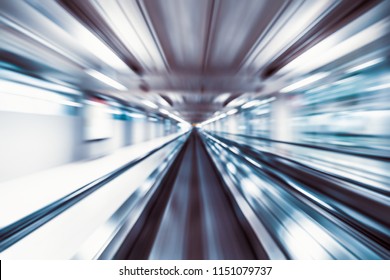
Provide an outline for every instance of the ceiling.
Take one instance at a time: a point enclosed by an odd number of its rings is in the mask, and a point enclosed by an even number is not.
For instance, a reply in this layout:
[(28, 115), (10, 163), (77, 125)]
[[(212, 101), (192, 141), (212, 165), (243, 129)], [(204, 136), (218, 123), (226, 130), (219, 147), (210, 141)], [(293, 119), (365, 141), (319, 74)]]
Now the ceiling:
[[(113, 96), (132, 102), (142, 99), (150, 100), (159, 106), (175, 113), (188, 122), (202, 122), (243, 96), (247, 99), (269, 92), (270, 83), (275, 83), (286, 74), (279, 70), (303, 53), (376, 5), (380, 1), (337, 1), (233, 0), (59, 0), (1, 0), (0, 7), (1, 57), (44, 78)], [(103, 83), (90, 74), (99, 72), (118, 83)]]

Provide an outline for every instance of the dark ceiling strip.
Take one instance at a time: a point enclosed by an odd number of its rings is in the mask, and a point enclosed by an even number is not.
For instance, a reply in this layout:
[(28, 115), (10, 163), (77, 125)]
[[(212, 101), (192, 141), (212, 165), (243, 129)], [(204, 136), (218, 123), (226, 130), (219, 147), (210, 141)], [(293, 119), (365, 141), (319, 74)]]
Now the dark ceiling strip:
[(170, 67), (167, 61), (165, 54), (163, 50), (160, 41), (156, 38), (159, 36), (157, 36), (150, 19), (147, 13), (147, 9), (145, 7), (143, 3), (143, 1), (137, 0), (137, 2), (136, 2), (138, 6), (142, 16), (151, 35), (155, 44), (156, 44), (158, 50), (166, 68), (169, 73), (170, 71)]
[(215, 14), (217, 9), (216, 6), (217, 5), (219, 6), (219, 1), (218, 4), (214, 3), (219, 0), (212, 0), (210, 6), (208, 19), (206, 27), (205, 43), (203, 47), (202, 64), (202, 73), (204, 73), (207, 66), (210, 50), (211, 39), (212, 31), (214, 28)]
[[(149, 48), (145, 45), (143, 39), (142, 41), (141, 37), (138, 32), (136, 28), (135, 29), (130, 19), (129, 18), (128, 14), (126, 13), (124, 8), (120, 1), (117, 0), (117, 4), (122, 13), (126, 19), (126, 20), (130, 26), (132, 26), (134, 30), (137, 35), (138, 38), (144, 49), (148, 54), (151, 59), (154, 60), (153, 57), (149, 51)], [(146, 69), (147, 66), (144, 63), (143, 65), (145, 71)], [(150, 64), (149, 67), (151, 66)], [(137, 61), (139, 61), (138, 59)]]
[[(351, 149), (347, 150), (345, 147), (341, 148), (336, 147), (329, 145), (318, 146), (318, 145), (307, 143), (291, 142), (272, 139), (264, 137), (241, 134), (239, 134), (224, 132), (219, 133), (225, 135), (230, 135), (239, 137), (243, 137), (247, 139), (253, 139), (261, 142), (278, 143), (287, 145), (291, 146), (295, 146), (313, 149), (332, 152), (345, 155), (350, 155), (365, 158), (383, 161), (388, 162), (390, 159), (390, 153), (383, 153), (383, 151), (379, 151), (381, 153), (376, 153), (377, 151), (373, 151), (370, 153), (366, 152), (358, 151)], [(215, 135), (216, 138), (222, 138), (219, 136)]]
[[(250, 64), (256, 59), (259, 54), (267, 45), (263, 46), (261, 50), (258, 49), (258, 46), (262, 43), (263, 39), (267, 36), (269, 32), (273, 30), (273, 28), (277, 22), (279, 22), (285, 14), (286, 10), (294, 3), (295, 5), (295, 2), (291, 1), (286, 1), (273, 18), (264, 31), (252, 47), (247, 54), (240, 63), (239, 68), (238, 66), (237, 72), (239, 72), (244, 66), (247, 61), (251, 58), (252, 54), (256, 51), (257, 53), (256, 55), (252, 57)], [(295, 13), (304, 2), (300, 2), (299, 4), (295, 6), (295, 8), (294, 13)], [(275, 34), (269, 39), (272, 40), (281, 28), (279, 28), (279, 30), (275, 31)], [(289, 19), (287, 18), (286, 17), (285, 22)]]
[(162, 98), (172, 107), (173, 106), (173, 102), (171, 98), (163, 94), (159, 94), (161, 97)]
[(110, 28), (106, 22), (97, 12), (95, 8), (91, 5), (89, 1), (65, 0), (57, 0), (60, 4), (62, 6), (66, 9), (93, 33), (99, 38), (118, 55), (123, 62), (133, 71), (138, 75), (142, 75), (143, 70), (140, 64), (136, 59), (133, 54), (131, 54), (120, 39), (115, 35), (114, 31)]
[(240, 96), (242, 95), (239, 93), (236, 94), (233, 94), (227, 99), (223, 102), (223, 107), (225, 107), (231, 102)]
[(315, 45), (352, 21), (377, 4), (380, 0), (374, 0), (370, 1), (364, 0), (350, 0), (348, 1), (343, 1), (329, 13), (320, 20), (318, 24), (317, 24), (292, 45), (282, 54), (264, 69), (261, 75), (263, 79), (270, 77), (283, 67), (309, 49)]

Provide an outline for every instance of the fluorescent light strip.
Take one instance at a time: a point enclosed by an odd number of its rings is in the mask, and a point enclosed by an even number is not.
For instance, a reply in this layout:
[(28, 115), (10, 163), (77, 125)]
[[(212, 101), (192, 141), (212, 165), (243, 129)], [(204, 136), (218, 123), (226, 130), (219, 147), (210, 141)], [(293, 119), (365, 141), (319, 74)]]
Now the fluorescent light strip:
[(390, 88), (390, 83), (386, 83), (388, 84), (384, 84), (368, 88), (367, 91), (375, 91), (385, 89)]
[(208, 120), (205, 120), (207, 121), (201, 123), (202, 126), (210, 123), (223, 118), (227, 116), (224, 112), (223, 114), (221, 114)]
[(125, 86), (109, 77), (95, 70), (91, 69), (90, 69), (86, 71), (87, 74), (104, 83), (108, 85), (121, 91), (124, 91), (128, 89)]
[(35, 99), (39, 99), (51, 102), (53, 102), (71, 106), (75, 105), (79, 105), (79, 103), (71, 101), (72, 99), (67, 98), (66, 96), (58, 93), (37, 87), (31, 86), (16, 82), (12, 81), (4, 80), (0, 80), (0, 85), (1, 93), (8, 94), (12, 94), (16, 95)]
[(245, 97), (246, 98), (238, 97), (227, 104), (227, 107), (233, 107), (240, 106), (249, 100)]
[(123, 112), (119, 109), (117, 108), (108, 108), (107, 110), (106, 108), (106, 112), (117, 115), (119, 115)]
[(252, 107), (263, 105), (271, 102), (275, 100), (277, 98), (273, 97), (270, 97), (270, 98), (262, 100), (253, 100), (248, 102), (241, 106), (241, 108), (246, 109)]
[(163, 114), (165, 115), (169, 115), (170, 113), (168, 111), (164, 109), (160, 109), (159, 111)]
[(36, 35), (30, 31), (26, 29), (20, 25), (6, 18), (2, 17), (0, 17), (0, 22), (2, 22), (7, 26), (11, 27), (11, 28), (20, 32), (24, 35), (48, 48), (58, 54), (81, 66), (84, 64), (79, 60), (79, 59), (50, 43), (46, 40)]
[[(122, 6), (119, 2), (121, 1), (92, 1), (92, 3), (98, 11), (100, 15), (104, 17), (106, 21), (123, 42), (136, 57), (138, 60), (142, 60), (147, 65), (156, 65), (160, 70), (165, 68), (163, 60), (159, 53), (152, 36), (149, 32), (147, 26), (142, 17), (140, 18), (140, 13), (138, 5), (135, 1), (131, 1)], [(148, 49), (144, 47), (148, 45)]]
[(245, 109), (259, 105), (261, 101), (259, 100), (253, 100), (248, 102), (244, 104), (243, 104), (241, 108)]
[(280, 92), (285, 93), (293, 91), (300, 88), (304, 87), (321, 79), (329, 75), (329, 73), (318, 73), (313, 75), (299, 81), (284, 88), (280, 90)]
[(367, 62), (361, 64), (351, 68), (346, 71), (346, 73), (351, 73), (365, 69), (371, 67), (384, 61), (384, 58), (378, 58), (371, 60)]
[(156, 109), (158, 108), (158, 106), (152, 102), (148, 100), (142, 100), (142, 103), (147, 106), (151, 108)]
[(229, 115), (232, 115), (238, 112), (238, 109), (233, 109), (229, 111), (225, 114)]
[(70, 87), (59, 84), (59, 83), (63, 81), (48, 78), (47, 80), (50, 80), (50, 82), (29, 76), (16, 72), (4, 69), (0, 69), (0, 75), (3, 80), (8, 80), (41, 88), (52, 91), (71, 94), (75, 95), (79, 95), (82, 94), (78, 91)]
[(343, 41), (338, 44), (334, 45), (334, 36), (331, 36), (325, 39), (289, 63), (278, 71), (278, 73), (284, 73), (297, 70), (302, 71), (308, 71), (319, 67), (336, 60), (342, 57), (379, 39), (388, 33), (390, 22), (389, 18), (385, 18)]
[[(130, 69), (122, 59), (108, 46), (87, 28), (68, 14), (62, 17), (58, 25), (62, 30), (72, 37), (79, 46), (83, 47), (96, 57), (108, 65), (109, 65), (115, 69), (122, 71), (128, 71)], [(44, 38), (37, 35), (30, 31), (31, 27), (20, 25), (20, 23), (16, 23), (11, 20), (2, 17), (0, 20), (4, 22), (8, 25), (53, 50), (81, 66), (85, 66), (85, 62), (78, 56), (65, 51), (66, 47), (57, 47), (58, 44), (54, 45)], [(48, 15), (48, 18), (56, 16), (57, 9), (61, 7), (55, 7), (48, 3), (48, 5), (44, 4), (40, 5), (37, 9), (43, 14)]]
[(304, 1), (304, 3), (289, 3), (288, 8), (283, 14), (283, 17), (276, 21), (273, 27), (257, 46), (257, 50), (251, 54), (252, 59), (248, 59), (248, 64), (254, 62), (254, 67), (259, 68), (287, 49), (304, 31), (306, 29), (317, 22), (328, 13), (327, 11), (331, 10), (333, 5), (339, 1), (337, 0), (333, 1)]
[(141, 114), (133, 113), (126, 113), (127, 116), (134, 118), (145, 118), (145, 116)]
[(168, 116), (173, 119), (179, 122), (184, 123), (188, 123), (179, 117), (173, 114), (169, 114)]

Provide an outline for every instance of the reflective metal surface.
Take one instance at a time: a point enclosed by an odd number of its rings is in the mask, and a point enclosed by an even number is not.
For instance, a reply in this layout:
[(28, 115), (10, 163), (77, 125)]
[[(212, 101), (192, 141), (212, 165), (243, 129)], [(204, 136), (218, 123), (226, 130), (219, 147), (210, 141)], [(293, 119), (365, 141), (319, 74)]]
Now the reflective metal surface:
[(260, 0), (1, 0), (0, 5), (0, 253), (1, 258), (61, 259), (389, 259), (390, 221), (390, 1), (340, 0), (312, 1)]

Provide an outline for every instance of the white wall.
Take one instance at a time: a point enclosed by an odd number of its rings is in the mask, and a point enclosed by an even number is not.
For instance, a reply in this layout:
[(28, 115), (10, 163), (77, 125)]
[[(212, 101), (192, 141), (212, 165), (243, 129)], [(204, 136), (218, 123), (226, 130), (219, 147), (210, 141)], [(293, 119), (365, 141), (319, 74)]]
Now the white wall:
[(128, 134), (127, 127), (125, 126), (129, 126), (129, 122), (124, 120), (116, 120), (112, 119), (110, 123), (111, 125), (112, 133), (110, 133), (111, 137), (97, 140), (93, 140), (85, 141), (82, 145), (83, 154), (84, 158), (92, 160), (100, 157), (105, 156), (113, 152), (118, 149), (128, 145), (126, 138)]
[(25, 113), (0, 111), (0, 181), (6, 180), (29, 174), (76, 160), (80, 158), (81, 128), (80, 123), (81, 119), (77, 116), (29, 114)]
[(124, 120), (114, 120), (113, 123), (113, 133), (111, 141), (111, 149), (114, 150), (118, 149), (126, 145), (125, 140), (125, 131), (126, 121)]
[(81, 116), (57, 115), (44, 115), (25, 113), (0, 111), (0, 181), (8, 180), (37, 172), (81, 159), (85, 159), (90, 160), (107, 155), (122, 147), (150, 140), (164, 135), (164, 127), (163, 123), (157, 122), (147, 122), (147, 119), (137, 119), (129, 121), (117, 120), (112, 120), (113, 130), (112, 137), (96, 141), (83, 141), (85, 131), (83, 131), (85, 123)]
[(288, 142), (293, 140), (293, 134), (291, 122), (291, 103), (285, 95), (279, 94), (276, 100), (272, 103), (271, 112), (271, 138), (275, 140), (286, 141)]
[(133, 119), (135, 120), (131, 120), (130, 140), (130, 144), (134, 144), (139, 143), (145, 141), (148, 137), (148, 129), (147, 124), (145, 119)]

